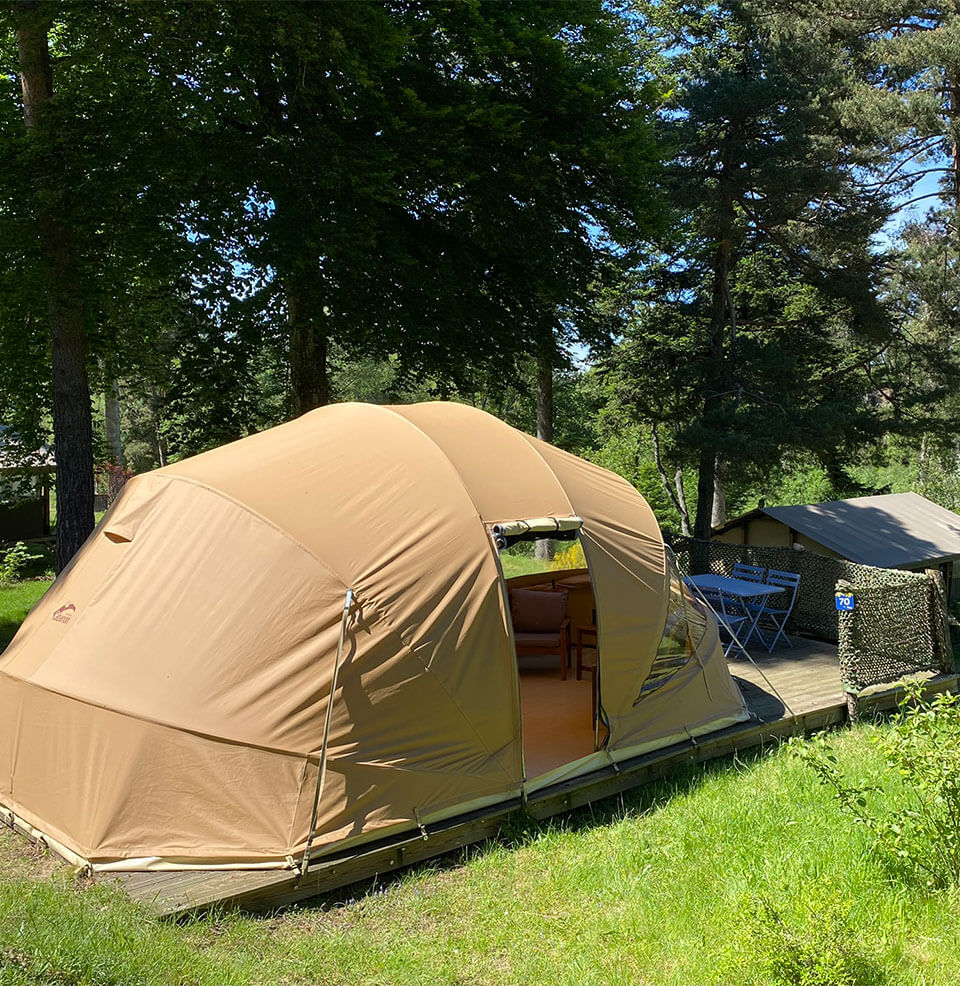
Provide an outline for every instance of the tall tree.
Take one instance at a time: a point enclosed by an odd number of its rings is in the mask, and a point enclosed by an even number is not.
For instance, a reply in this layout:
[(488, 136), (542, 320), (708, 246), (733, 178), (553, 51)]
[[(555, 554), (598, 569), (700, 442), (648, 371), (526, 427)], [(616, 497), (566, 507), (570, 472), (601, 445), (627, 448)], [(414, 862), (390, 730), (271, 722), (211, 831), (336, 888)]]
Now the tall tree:
[[(831, 458), (830, 441), (837, 431), (807, 394), (828, 398), (831, 389), (808, 386), (814, 381), (836, 381), (838, 368), (862, 368), (884, 340), (889, 319), (876, 298), (881, 261), (869, 248), (889, 209), (884, 195), (861, 184), (878, 162), (875, 150), (862, 146), (827, 94), (842, 98), (846, 79), (816, 46), (782, 45), (736, 0), (718, 5), (659, 3), (640, 8), (663, 53), (662, 72), (675, 80), (674, 100), (663, 117), (664, 132), (675, 150), (667, 178), (676, 220), (671, 239), (663, 241), (661, 259), (644, 272), (648, 288), (616, 378), (624, 385), (624, 368), (645, 376), (621, 392), (638, 394), (651, 375), (661, 372), (652, 345), (670, 336), (673, 374), (652, 388), (667, 399), (656, 408), (651, 400), (640, 401), (649, 422), (672, 430), (674, 449), (697, 466), (695, 536), (707, 538), (723, 500), (722, 472), (726, 464), (770, 461), (792, 442), (808, 442)], [(864, 403), (853, 398), (848, 415), (830, 401), (842, 421), (858, 414)]]
[[(289, 380), (294, 413), (329, 399), (329, 351), (357, 358), (396, 356), (400, 386), (417, 377), (451, 388), (494, 373), (508, 378), (549, 339), (560, 353), (568, 340), (603, 341), (611, 327), (594, 304), (597, 287), (614, 275), (656, 210), (648, 187), (656, 156), (649, 123), (650, 94), (620, 18), (599, 0), (512, 4), (371, 2), (362, 3), (238, 4), (6, 4), (0, 8), (0, 81), (7, 86), (21, 69), (17, 35), (57, 66), (56, 79), (24, 55), (27, 95), (0, 103), (0, 282), (0, 352), (8, 354), (41, 352), (37, 301), (50, 293), (59, 327), (73, 326), (69, 416), (54, 414), (60, 476), (61, 561), (65, 562), (91, 526), (89, 428), (91, 387), (101, 392), (119, 378), (153, 429), (157, 454), (196, 449), (203, 436), (229, 437), (264, 420), (254, 406), (258, 380)], [(25, 405), (50, 375), (58, 409), (66, 400), (58, 348), (16, 394), (0, 394), (3, 404)], [(38, 97), (47, 107), (28, 134), (12, 112), (32, 114)], [(278, 372), (272, 358), (281, 340), (287, 368)], [(0, 384), (17, 388), (16, 374), (0, 372)]]
[(30, 140), (29, 151), (34, 179), (48, 193), (34, 199), (34, 215), (45, 274), (53, 387), (53, 418), (56, 446), (58, 503), (57, 530), (58, 566), (66, 564), (93, 528), (92, 424), (84, 322), (84, 303), (75, 231), (56, 188), (58, 183), (58, 148), (63, 146), (64, 135), (53, 112), (54, 84), (48, 37), (52, 22), (50, 7), (28, 0), (21, 0), (14, 8), (25, 126)]
[[(397, 354), (406, 369), (463, 384), (476, 365), (495, 363), (510, 374), (519, 358), (540, 351), (558, 330), (591, 339), (604, 335), (593, 306), (593, 288), (610, 273), (619, 247), (635, 242), (639, 227), (655, 213), (649, 189), (655, 154), (648, 120), (651, 94), (642, 81), (621, 20), (595, 0), (581, 2), (504, 4), (302, 3), (263, 8), (232, 4), (219, 9), (222, 54), (206, 57), (193, 73), (199, 82), (196, 114), (229, 124), (210, 141), (220, 157), (232, 163), (234, 217), (254, 220), (249, 262), (272, 274), (263, 287), (287, 316), (294, 414), (328, 399), (327, 356), (331, 341), (357, 356)], [(206, 204), (196, 224), (215, 227), (227, 210)]]
[(924, 220), (913, 221), (902, 230), (897, 253), (893, 257), (887, 287), (889, 302), (897, 317), (898, 337), (888, 356), (879, 389), (892, 409), (898, 433), (917, 450), (920, 486), (925, 486), (933, 463), (941, 452), (953, 459), (960, 422), (960, 231), (956, 224), (957, 210), (949, 207), (931, 211)]
[[(866, 137), (871, 136), (887, 157), (887, 165), (875, 180), (908, 204), (945, 196), (955, 209), (960, 203), (960, 6), (953, 0), (924, 5), (913, 0), (878, 0), (868, 3), (857, 0), (748, 0), (751, 10), (784, 45), (816, 46), (848, 75), (850, 86), (847, 98), (841, 100), (840, 111)], [(940, 178), (940, 191), (931, 191), (924, 179), (931, 174)]]
[[(193, 184), (205, 162), (194, 144), (183, 97), (191, 89), (185, 54), (173, 25), (188, 27), (194, 8), (167, 4), (78, 4), (20, 1), (0, 5), (0, 83), (7, 91), (0, 110), (0, 273), (5, 301), (0, 306), (0, 363), (24, 349), (39, 354), (35, 333), (43, 310), (49, 347), (38, 376), (48, 378), (50, 390), (33, 416), (52, 413), (56, 459), (58, 564), (64, 566), (93, 527), (93, 459), (91, 387), (101, 390), (100, 367), (122, 365), (128, 373), (149, 356), (141, 346), (120, 344), (129, 328), (136, 334), (134, 297), (184, 295), (193, 290), (194, 257), (208, 249), (184, 223), (184, 204), (196, 196)], [(19, 405), (37, 398), (8, 377), (12, 391), (3, 398)]]

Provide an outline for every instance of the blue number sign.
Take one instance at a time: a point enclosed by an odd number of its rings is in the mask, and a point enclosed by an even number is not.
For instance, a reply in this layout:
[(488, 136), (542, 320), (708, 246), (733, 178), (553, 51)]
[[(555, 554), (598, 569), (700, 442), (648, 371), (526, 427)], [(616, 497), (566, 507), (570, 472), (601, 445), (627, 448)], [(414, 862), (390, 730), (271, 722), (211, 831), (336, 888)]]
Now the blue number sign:
[(837, 592), (835, 595), (836, 603), (836, 609), (839, 611), (853, 611), (855, 607), (854, 595)]

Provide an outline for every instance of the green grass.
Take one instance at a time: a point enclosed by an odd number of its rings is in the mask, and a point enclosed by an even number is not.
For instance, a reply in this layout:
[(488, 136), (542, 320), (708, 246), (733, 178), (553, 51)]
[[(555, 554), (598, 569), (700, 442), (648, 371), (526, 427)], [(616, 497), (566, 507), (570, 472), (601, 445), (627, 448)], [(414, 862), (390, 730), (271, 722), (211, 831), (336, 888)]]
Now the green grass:
[(7, 586), (0, 585), (0, 652), (8, 644), (30, 609), (51, 584), (52, 579), (38, 579), (11, 584)]
[[(64, 869), (27, 855), (13, 834), (0, 834), (0, 981), (4, 984), (339, 984), (620, 984), (669, 986), (796, 983), (853, 986), (954, 984), (960, 977), (960, 907), (952, 894), (933, 894), (896, 882), (867, 851), (864, 833), (843, 815), (805, 767), (784, 749), (747, 760), (713, 765), (547, 824), (519, 824), (497, 842), (390, 880), (340, 892), (320, 903), (267, 917), (220, 915), (178, 924), (153, 922), (119, 893), (102, 887), (78, 889)], [(840, 761), (852, 774), (869, 776), (878, 764), (862, 729), (837, 736)], [(784, 978), (782, 959), (812, 955), (830, 967), (820, 978)]]
[(504, 552), (500, 557), (504, 578), (509, 579), (516, 576), (538, 573), (549, 570), (549, 563), (545, 563), (532, 555), (521, 555)]

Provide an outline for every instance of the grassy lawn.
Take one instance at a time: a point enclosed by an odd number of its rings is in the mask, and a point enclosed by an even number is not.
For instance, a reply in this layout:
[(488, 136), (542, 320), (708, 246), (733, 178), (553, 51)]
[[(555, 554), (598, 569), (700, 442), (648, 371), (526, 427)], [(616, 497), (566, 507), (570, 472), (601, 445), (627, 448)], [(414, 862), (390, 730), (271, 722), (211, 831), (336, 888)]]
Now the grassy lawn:
[(504, 578), (509, 579), (516, 576), (538, 573), (546, 570), (548, 566), (531, 555), (516, 555), (505, 552), (500, 555)]
[[(322, 903), (265, 917), (220, 914), (179, 924), (152, 922), (114, 890), (76, 887), (68, 871), (29, 853), (11, 833), (0, 833), (0, 980), (4, 984), (348, 984), (615, 984), (675, 986), (796, 983), (808, 986), (870, 986), (874, 984), (954, 984), (960, 977), (960, 905), (953, 894), (933, 893), (896, 881), (867, 851), (866, 834), (843, 815), (804, 765), (782, 749), (742, 761), (715, 764), (549, 824), (519, 825), (497, 842), (390, 880), (341, 892)], [(862, 728), (837, 736), (838, 755), (848, 771), (869, 778), (877, 763)], [(802, 979), (782, 970), (795, 959), (829, 962), (830, 970)]]
[(52, 579), (39, 579), (15, 583), (9, 586), (0, 586), (0, 652), (8, 644), (30, 609), (51, 584)]

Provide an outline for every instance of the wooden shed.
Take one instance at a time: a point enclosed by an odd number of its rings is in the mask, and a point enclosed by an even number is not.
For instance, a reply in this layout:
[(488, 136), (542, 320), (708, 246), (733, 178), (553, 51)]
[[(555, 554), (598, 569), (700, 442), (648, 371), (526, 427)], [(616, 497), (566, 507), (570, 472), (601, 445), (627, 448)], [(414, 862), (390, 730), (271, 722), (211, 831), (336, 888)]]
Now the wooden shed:
[(51, 535), (50, 510), (50, 487), (56, 467), (52, 454), (46, 449), (40, 449), (25, 456), (14, 452), (15, 441), (0, 427), (0, 544), (43, 538)]
[(845, 499), (814, 504), (771, 507), (761, 506), (714, 529), (713, 538), (720, 542), (761, 546), (793, 547), (876, 567), (910, 570), (940, 569), (944, 575), (950, 599), (960, 596), (960, 516), (913, 492)]

